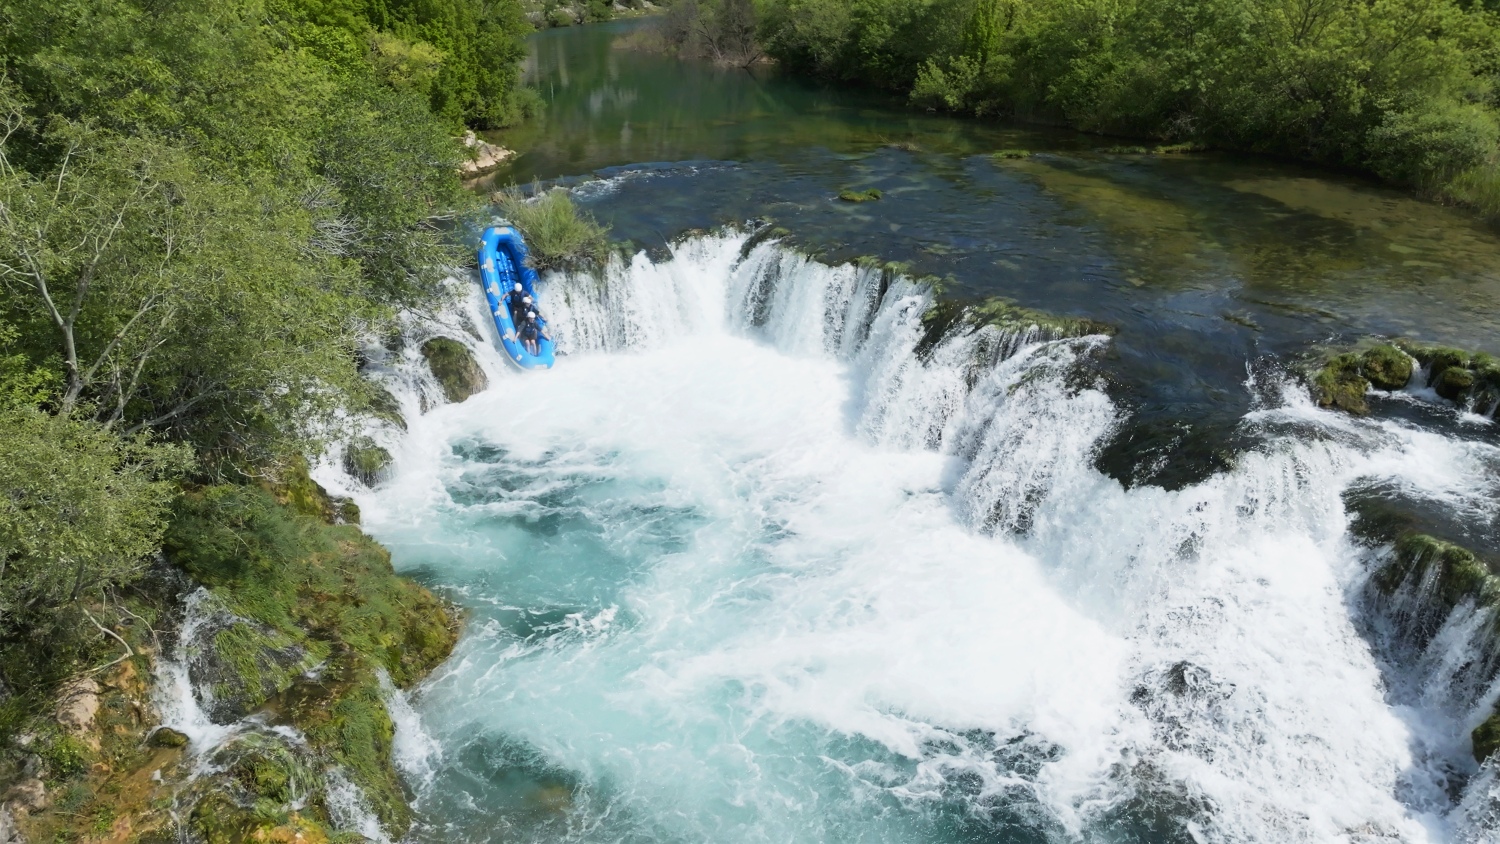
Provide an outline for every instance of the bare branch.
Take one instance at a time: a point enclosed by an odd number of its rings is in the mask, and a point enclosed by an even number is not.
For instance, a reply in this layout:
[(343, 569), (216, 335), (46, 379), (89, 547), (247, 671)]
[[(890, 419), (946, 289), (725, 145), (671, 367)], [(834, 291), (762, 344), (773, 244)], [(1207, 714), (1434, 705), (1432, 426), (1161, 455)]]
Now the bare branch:
[(86, 673), (96, 673), (120, 663), (135, 656), (135, 652), (125, 640), (117, 634), (101, 625), (85, 607), (80, 607), (83, 613), (94, 626), (103, 633), (119, 642), (126, 651), (123, 655), (110, 662), (92, 669)]

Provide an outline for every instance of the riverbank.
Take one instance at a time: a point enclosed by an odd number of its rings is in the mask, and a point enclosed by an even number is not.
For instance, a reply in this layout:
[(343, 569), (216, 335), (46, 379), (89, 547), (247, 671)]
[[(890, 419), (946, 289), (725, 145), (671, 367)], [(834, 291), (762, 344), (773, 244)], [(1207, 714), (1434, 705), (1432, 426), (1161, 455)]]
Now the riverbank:
[(41, 713), (10, 724), (14, 737), (0, 760), (6, 782), (0, 824), (6, 842), (79, 841), (178, 841), (184, 834), (206, 842), (279, 841), (324, 842), (354, 833), (366, 840), (398, 839), (411, 821), (394, 745), (403, 693), (445, 659), (459, 636), (458, 610), (392, 570), (388, 552), (360, 531), (352, 504), (332, 499), (295, 464), (277, 482), (256, 486), (216, 486), (185, 491), (168, 528), (163, 555), (145, 577), (110, 605), (94, 607), (104, 633), (127, 653), (100, 669), (81, 665), (52, 703), (30, 707)]

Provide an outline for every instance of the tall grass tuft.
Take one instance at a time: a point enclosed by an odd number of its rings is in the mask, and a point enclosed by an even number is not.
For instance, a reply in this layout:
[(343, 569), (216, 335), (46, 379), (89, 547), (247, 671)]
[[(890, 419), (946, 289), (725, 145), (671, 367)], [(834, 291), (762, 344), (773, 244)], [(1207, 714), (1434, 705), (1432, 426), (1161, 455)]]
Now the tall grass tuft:
[(608, 250), (608, 227), (600, 224), (590, 215), (575, 206), (567, 190), (559, 188), (543, 191), (538, 184), (534, 184), (529, 198), (517, 187), (498, 192), (495, 197), (505, 217), (523, 233), (528, 247), (533, 268), (541, 270), (590, 261), (597, 262), (604, 260)]

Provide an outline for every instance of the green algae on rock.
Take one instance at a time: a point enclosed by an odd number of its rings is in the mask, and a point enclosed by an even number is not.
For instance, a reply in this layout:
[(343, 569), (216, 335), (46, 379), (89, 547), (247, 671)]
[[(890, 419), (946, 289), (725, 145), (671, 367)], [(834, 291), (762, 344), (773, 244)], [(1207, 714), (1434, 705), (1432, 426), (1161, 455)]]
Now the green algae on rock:
[(471, 396), (487, 388), (488, 384), (487, 377), (467, 348), (457, 341), (444, 337), (437, 337), (424, 342), (421, 351), (435, 377), (441, 385), (448, 402), (461, 403)]
[(1380, 344), (1365, 351), (1360, 360), (1362, 373), (1375, 388), (1389, 392), (1403, 389), (1410, 380), (1413, 372), (1413, 359), (1392, 345)]
[(1324, 360), (1312, 374), (1310, 379), (1313, 396), (1319, 406), (1335, 408), (1360, 415), (1368, 414), (1369, 410), (1366, 393), (1372, 386), (1387, 392), (1404, 388), (1412, 376), (1413, 367), (1411, 358), (1399, 348), (1381, 342), (1361, 352), (1346, 352), (1334, 354)]
[(385, 480), (392, 460), (391, 452), (377, 445), (368, 437), (359, 437), (346, 446), (343, 462), (344, 469), (352, 476), (368, 486), (374, 486)]
[(1003, 297), (991, 297), (977, 301), (943, 299), (933, 302), (922, 315), (924, 334), (918, 345), (919, 352), (929, 350), (946, 335), (953, 331), (973, 332), (985, 327), (993, 327), (1005, 332), (1024, 332), (1036, 329), (1043, 335), (1042, 339), (1058, 339), (1096, 335), (1114, 335), (1114, 326), (1088, 318), (1063, 316), (1027, 308)]
[(1481, 763), (1500, 750), (1500, 708), (1471, 732), (1471, 736), (1473, 755), (1476, 761)]
[(859, 203), (880, 200), (883, 195), (879, 189), (871, 188), (864, 191), (855, 191), (851, 189), (845, 189), (840, 192), (838, 196), (839, 199), (846, 202)]
[(1396, 540), (1394, 559), (1376, 574), (1376, 586), (1388, 594), (1407, 581), (1432, 582), (1432, 595), (1438, 599), (1443, 610), (1450, 611), (1467, 599), (1484, 606), (1500, 605), (1500, 579), (1491, 574), (1484, 562), (1466, 548), (1425, 534), (1407, 533)]
[(368, 396), (367, 408), (370, 414), (377, 419), (387, 422), (402, 431), (407, 431), (407, 424), (398, 401), (390, 391), (376, 384), (367, 384)]
[(1312, 385), (1316, 402), (1322, 407), (1331, 407), (1361, 415), (1368, 414), (1369, 408), (1364, 395), (1371, 384), (1361, 371), (1359, 357), (1351, 352), (1333, 356), (1313, 377)]
[(1427, 384), (1440, 396), (1462, 406), (1472, 405), (1477, 412), (1500, 412), (1500, 368), (1500, 360), (1484, 352), (1471, 352), (1455, 348), (1399, 340), (1398, 344), (1408, 354), (1415, 358), (1428, 370)]

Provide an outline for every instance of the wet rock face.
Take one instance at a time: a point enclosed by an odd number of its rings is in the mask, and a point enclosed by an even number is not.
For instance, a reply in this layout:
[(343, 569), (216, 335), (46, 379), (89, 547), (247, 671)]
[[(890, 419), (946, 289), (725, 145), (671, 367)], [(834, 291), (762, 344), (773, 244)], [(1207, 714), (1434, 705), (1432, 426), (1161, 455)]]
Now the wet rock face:
[(181, 748), (187, 746), (189, 740), (186, 735), (174, 729), (167, 727), (161, 727), (151, 734), (147, 742), (149, 746), (159, 748)]
[(486, 376), (466, 347), (457, 341), (439, 336), (424, 343), (421, 350), (434, 376), (440, 383), (449, 402), (458, 403), (487, 388), (488, 384)]
[(1476, 761), (1481, 763), (1500, 750), (1500, 709), (1471, 733), (1473, 755)]
[(1445, 369), (1434, 380), (1433, 386), (1438, 395), (1451, 401), (1460, 401), (1468, 394), (1475, 382), (1474, 372), (1458, 367), (1450, 367)]
[(1319, 406), (1334, 408), (1361, 415), (1368, 413), (1369, 408), (1364, 396), (1370, 383), (1359, 371), (1358, 358), (1351, 353), (1334, 357), (1313, 378), (1313, 393)]
[(377, 445), (367, 437), (360, 437), (346, 447), (343, 463), (343, 467), (348, 474), (368, 486), (376, 486), (387, 478), (392, 456), (387, 450)]
[(311, 665), (312, 659), (307, 650), (273, 629), (222, 610), (213, 614), (197, 631), (189, 651), (188, 668), (190, 678), (206, 713), (217, 723), (231, 723), (252, 713), (272, 697), (287, 689)]

